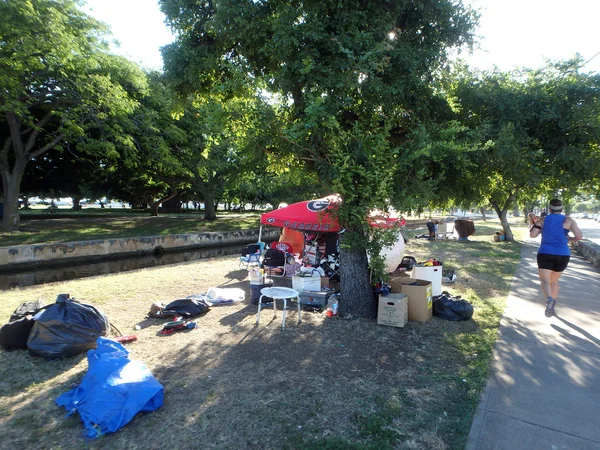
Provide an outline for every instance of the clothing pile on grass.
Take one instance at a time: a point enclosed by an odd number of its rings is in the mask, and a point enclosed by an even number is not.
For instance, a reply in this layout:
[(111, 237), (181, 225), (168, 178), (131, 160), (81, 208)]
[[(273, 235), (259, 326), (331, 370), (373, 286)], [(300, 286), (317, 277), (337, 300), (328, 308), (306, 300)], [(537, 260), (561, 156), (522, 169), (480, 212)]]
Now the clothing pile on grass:
[(214, 306), (237, 303), (245, 299), (245, 294), (242, 289), (234, 288), (210, 288), (206, 294), (199, 294), (191, 295), (183, 299), (174, 300), (167, 304), (161, 303), (153, 303), (148, 314), (149, 318), (168, 319), (159, 333), (161, 335), (170, 335), (176, 332), (185, 331), (189, 331), (197, 328), (197, 322), (191, 319), (204, 315)]

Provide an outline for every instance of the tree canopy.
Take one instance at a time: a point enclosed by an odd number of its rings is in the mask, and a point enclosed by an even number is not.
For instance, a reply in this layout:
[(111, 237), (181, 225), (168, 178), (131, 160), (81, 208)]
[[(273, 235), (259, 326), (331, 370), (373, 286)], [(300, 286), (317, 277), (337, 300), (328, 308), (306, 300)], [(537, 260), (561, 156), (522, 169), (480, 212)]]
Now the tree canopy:
[(133, 110), (146, 87), (145, 74), (134, 64), (121, 57), (110, 55), (102, 36), (108, 31), (104, 25), (78, 10), (79, 3), (72, 0), (10, 0), (0, 2), (0, 135), (0, 172), (2, 176), (4, 197), (3, 230), (16, 230), (19, 224), (18, 203), (20, 185), (27, 163), (50, 150), (60, 149), (65, 140), (78, 143), (80, 148), (90, 152), (116, 153), (116, 145), (128, 145), (115, 118), (125, 115)]
[(505, 214), (520, 200), (528, 200), (549, 192), (567, 194), (576, 192), (581, 186), (597, 183), (600, 172), (600, 76), (580, 72), (581, 58), (559, 63), (549, 63), (540, 69), (523, 69), (508, 73), (498, 71), (480, 72), (464, 69), (457, 73), (450, 90), (451, 101), (454, 106), (458, 120), (465, 128), (472, 151), (465, 154), (470, 164), (466, 179), (457, 185), (462, 188), (456, 192), (458, 200), (484, 198), (492, 205), (503, 225), (506, 237), (513, 238)]
[(278, 113), (285, 123), (280, 132), (279, 152), (283, 158), (290, 151), (311, 166), (327, 193), (339, 193), (342, 199), (338, 212), (340, 222), (345, 228), (342, 257), (345, 268), (341, 287), (346, 293), (342, 312), (363, 316), (373, 315), (372, 292), (368, 278), (365, 248), (371, 242), (365, 216), (374, 208), (387, 210), (394, 193), (395, 168), (408, 134), (415, 124), (432, 113), (433, 81), (440, 66), (444, 63), (447, 49), (469, 43), (476, 16), (472, 10), (452, 1), (379, 1), (361, 2), (356, 0), (315, 2), (226, 0), (222, 1), (190, 2), (179, 0), (160, 0), (170, 25), (178, 32), (178, 41), (165, 49), (166, 73), (178, 80), (180, 92), (202, 91), (244, 83), (280, 96), (282, 100)]

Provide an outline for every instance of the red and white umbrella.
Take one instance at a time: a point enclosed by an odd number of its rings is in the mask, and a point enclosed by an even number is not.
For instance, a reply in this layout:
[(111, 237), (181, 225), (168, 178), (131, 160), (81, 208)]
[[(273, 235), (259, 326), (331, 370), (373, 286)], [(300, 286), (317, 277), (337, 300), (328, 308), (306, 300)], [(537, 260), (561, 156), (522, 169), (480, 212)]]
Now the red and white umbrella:
[(261, 224), (308, 232), (340, 232), (340, 227), (335, 217), (331, 214), (337, 207), (340, 201), (340, 197), (336, 195), (332, 195), (320, 199), (298, 202), (276, 210), (262, 214), (261, 219)]

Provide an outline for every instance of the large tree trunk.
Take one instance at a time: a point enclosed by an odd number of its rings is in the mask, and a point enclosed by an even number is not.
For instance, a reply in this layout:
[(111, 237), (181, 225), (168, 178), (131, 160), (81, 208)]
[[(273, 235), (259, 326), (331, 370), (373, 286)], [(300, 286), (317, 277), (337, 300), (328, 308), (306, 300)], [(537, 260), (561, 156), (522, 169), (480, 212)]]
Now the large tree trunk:
[(3, 205), (2, 230), (7, 232), (14, 231), (18, 231), (20, 220), (20, 216), (18, 208), (19, 202), (21, 181), (26, 167), (26, 159), (23, 157), (17, 157), (11, 171), (8, 161), (8, 153), (11, 143), (10, 139), (7, 139), (0, 155), (0, 168), (2, 179), (4, 200)]
[(18, 231), (20, 220), (20, 215), (18, 209), (20, 182), (22, 175), (14, 176), (14, 170), (13, 172), (13, 176), (9, 176), (7, 181), (4, 171), (2, 174), (4, 195), (3, 206), (2, 229), (7, 232), (14, 231)]
[(176, 191), (157, 201), (152, 203), (151, 208), (151, 216), (156, 217), (160, 214), (158, 214), (158, 209), (162, 203), (172, 198), (177, 195)]
[(80, 211), (81, 209), (81, 204), (80, 206), (81, 198), (79, 197), (72, 197), (73, 208), (72, 206), (73, 211)]
[(516, 194), (511, 194), (508, 198), (505, 203), (502, 207), (494, 200), (491, 201), (491, 203), (500, 220), (506, 240), (507, 241), (514, 241), (514, 236), (511, 229), (507, 219), (507, 212), (513, 203), (515, 198), (516, 198)]
[(339, 307), (339, 314), (344, 317), (365, 318), (375, 318), (377, 313), (373, 290), (368, 270), (368, 261), (365, 249), (360, 249), (344, 248), (343, 241), (347, 238), (349, 231), (342, 235), (342, 244), (340, 252), (340, 263), (341, 299)]
[(205, 205), (204, 214), (204, 220), (211, 221), (216, 221), (216, 215), (215, 198), (213, 194), (208, 192), (203, 192)]

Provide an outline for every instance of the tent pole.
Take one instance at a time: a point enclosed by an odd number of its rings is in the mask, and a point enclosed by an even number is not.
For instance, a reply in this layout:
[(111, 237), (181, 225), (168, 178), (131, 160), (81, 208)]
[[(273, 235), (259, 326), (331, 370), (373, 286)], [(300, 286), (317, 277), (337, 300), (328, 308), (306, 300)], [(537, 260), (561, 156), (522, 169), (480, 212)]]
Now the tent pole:
[(258, 242), (261, 242), (262, 230), (262, 225), (260, 225), (259, 232)]

